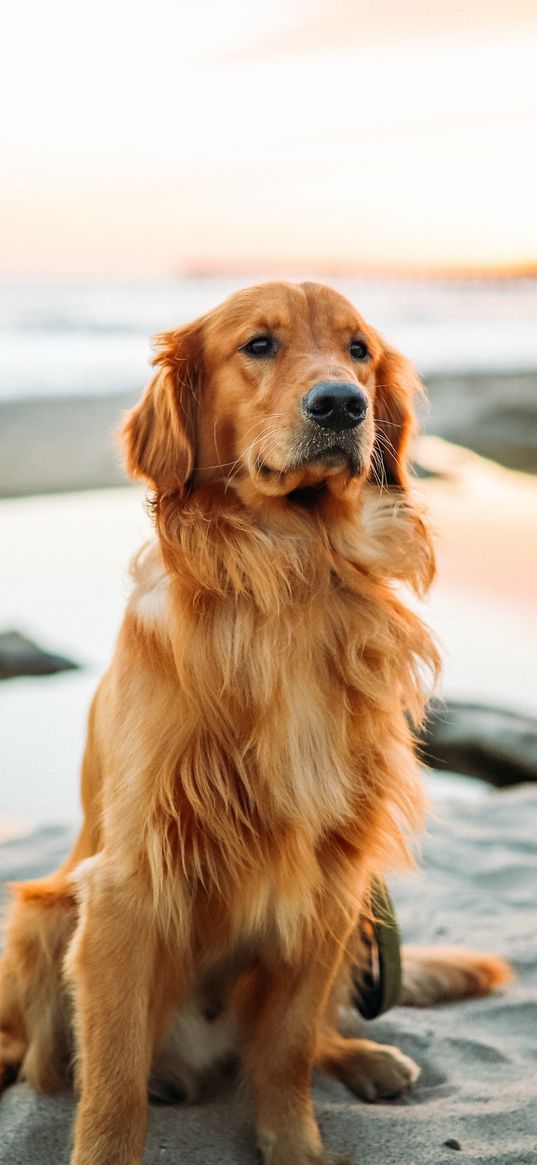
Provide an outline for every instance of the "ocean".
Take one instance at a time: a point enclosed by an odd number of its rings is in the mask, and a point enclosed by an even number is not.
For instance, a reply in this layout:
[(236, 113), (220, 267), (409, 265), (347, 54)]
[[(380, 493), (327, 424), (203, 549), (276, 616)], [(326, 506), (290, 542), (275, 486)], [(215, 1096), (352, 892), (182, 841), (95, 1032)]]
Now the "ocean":
[[(154, 333), (186, 322), (216, 305), (234, 289), (256, 281), (249, 276), (108, 282), (0, 282), (0, 401), (75, 395), (103, 395), (140, 390), (147, 378), (151, 352), (149, 338)], [(322, 279), (346, 294), (369, 321), (416, 363), (420, 373), (536, 371), (537, 367), (537, 278), (491, 280), (447, 280), (343, 279)]]

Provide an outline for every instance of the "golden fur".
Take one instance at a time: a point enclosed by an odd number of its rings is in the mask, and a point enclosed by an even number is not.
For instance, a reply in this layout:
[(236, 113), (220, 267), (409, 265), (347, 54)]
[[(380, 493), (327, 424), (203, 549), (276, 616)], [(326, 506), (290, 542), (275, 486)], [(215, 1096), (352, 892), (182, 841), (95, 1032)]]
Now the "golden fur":
[[(258, 1138), (267, 1165), (310, 1165), (334, 1160), (322, 1148), (309, 1094), (312, 1067), (320, 1062), (366, 1100), (396, 1093), (416, 1079), (419, 1070), (402, 1052), (337, 1035), (335, 1009), (355, 947), (356, 921), (368, 905), (369, 880), (408, 861), (408, 838), (420, 826), (424, 799), (408, 720), (419, 723), (439, 660), (429, 632), (403, 601), (401, 583), (422, 594), (433, 578), (433, 551), (425, 517), (410, 494), (406, 457), (419, 385), (411, 366), (376, 334), (340, 295), (319, 285), (275, 283), (241, 292), (197, 322), (158, 338), (155, 376), (123, 428), (128, 470), (152, 488), (157, 541), (137, 558), (131, 597), (111, 667), (99, 686), (90, 714), (82, 778), (84, 822), (75, 850), (62, 869), (47, 879), (18, 887), (2, 967), (0, 1014), (4, 1079), (22, 1074), (38, 1089), (53, 1090), (69, 1076), (73, 1029), (79, 1102), (72, 1165), (136, 1165), (143, 1153), (149, 1076), (153, 1093), (169, 1097), (182, 1088), (193, 1096), (216, 1065), (238, 1051), (256, 1097)], [(409, 1002), (487, 990), (508, 977), (501, 961), (468, 955), (461, 965), (439, 954), (410, 956)], [(364, 419), (335, 446), (304, 414), (302, 403), (311, 386), (325, 380), (357, 385), (369, 404)], [(273, 337), (272, 349), (259, 357), (245, 347), (254, 336)], [(359, 339), (368, 355), (355, 359), (349, 345)]]

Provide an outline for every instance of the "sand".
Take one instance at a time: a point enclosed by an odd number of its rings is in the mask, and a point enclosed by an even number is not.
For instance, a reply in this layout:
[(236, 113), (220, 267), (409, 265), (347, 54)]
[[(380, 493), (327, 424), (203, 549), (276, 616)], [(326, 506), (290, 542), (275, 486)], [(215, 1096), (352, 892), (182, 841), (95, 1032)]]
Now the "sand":
[[(537, 1163), (537, 931), (535, 908), (537, 881), (537, 787), (527, 786), (514, 791), (476, 794), (471, 798), (435, 797), (438, 820), (430, 825), (424, 849), (423, 872), (393, 885), (403, 937), (414, 942), (447, 942), (500, 952), (511, 957), (518, 979), (502, 995), (421, 1011), (401, 1007), (362, 1028), (367, 1037), (397, 1044), (420, 1064), (423, 1074), (411, 1093), (399, 1100), (372, 1106), (359, 1102), (338, 1083), (318, 1073), (314, 1083), (315, 1106), (325, 1142), (330, 1149), (348, 1153), (354, 1165), (446, 1165), (453, 1161), (518, 1165)], [(144, 1164), (153, 1165), (175, 1162), (186, 1165), (254, 1165), (257, 1160), (252, 1122), (252, 1101), (248, 1093), (235, 1089), (200, 1106), (152, 1107)], [(69, 1095), (41, 1099), (22, 1083), (8, 1090), (0, 1105), (0, 1165), (67, 1165), (75, 1100)], [(0, 874), (3, 878), (33, 875), (46, 870), (64, 855), (70, 839), (69, 830), (48, 830), (0, 846)], [(460, 1144), (460, 1151), (445, 1144), (451, 1139)]]

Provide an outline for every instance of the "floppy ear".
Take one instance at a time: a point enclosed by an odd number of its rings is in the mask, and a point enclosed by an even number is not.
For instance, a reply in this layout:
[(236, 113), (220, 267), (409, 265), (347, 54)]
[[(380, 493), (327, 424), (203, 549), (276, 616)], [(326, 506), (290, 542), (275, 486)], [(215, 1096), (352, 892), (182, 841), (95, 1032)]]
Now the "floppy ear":
[(141, 401), (127, 416), (122, 432), (127, 470), (131, 476), (145, 480), (160, 494), (172, 491), (183, 492), (194, 468), (195, 454), (197, 398), (199, 387), (199, 374), (196, 357), (196, 330), (190, 325), (185, 328), (160, 334), (155, 339), (157, 353), (152, 363), (158, 369), (145, 391)]
[(421, 382), (411, 362), (394, 349), (383, 343), (383, 353), (376, 372), (375, 403), (374, 407), (376, 432), (375, 449), (373, 457), (373, 465), (383, 484), (405, 490), (409, 487), (408, 457), (410, 441), (416, 430), (415, 404), (424, 391)]

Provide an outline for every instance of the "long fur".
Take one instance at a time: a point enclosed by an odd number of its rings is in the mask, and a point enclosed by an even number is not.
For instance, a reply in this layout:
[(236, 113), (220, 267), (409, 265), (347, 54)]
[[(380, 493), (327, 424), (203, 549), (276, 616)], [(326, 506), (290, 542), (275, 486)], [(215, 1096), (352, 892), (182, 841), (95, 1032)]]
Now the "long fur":
[(497, 957), (473, 951), (449, 947), (426, 948), (404, 947), (402, 951), (403, 981), (400, 1001), (403, 1006), (428, 1007), (468, 997), (485, 995), (508, 984), (514, 978), (511, 969), (505, 961)]
[[(19, 887), (3, 963), (1, 1017), (5, 1082), (18, 1070), (37, 1088), (52, 1090), (68, 1076), (71, 1041), (81, 1095), (72, 1165), (135, 1165), (143, 1151), (148, 1076), (155, 1096), (196, 1095), (200, 1079), (238, 1053), (256, 1095), (258, 1138), (267, 1165), (327, 1163), (308, 1096), (313, 1064), (321, 1063), (367, 1100), (395, 1093), (413, 1082), (419, 1070), (402, 1053), (363, 1041), (343, 1041), (335, 1027), (358, 916), (367, 909), (370, 879), (409, 862), (409, 842), (421, 825), (424, 800), (410, 724), (419, 725), (439, 663), (428, 629), (403, 601), (401, 584), (423, 594), (434, 575), (434, 558), (426, 518), (410, 494), (407, 459), (418, 382), (411, 366), (380, 339), (339, 295), (316, 285), (274, 284), (244, 292), (194, 324), (159, 337), (155, 376), (123, 429), (128, 469), (151, 485), (157, 539), (134, 562), (132, 593), (114, 657), (92, 704), (82, 777), (84, 826), (72, 856), (51, 879)], [(354, 447), (355, 474), (342, 456), (323, 452), (319, 430), (304, 422), (300, 399), (327, 368), (331, 378), (359, 383), (371, 404)], [(424, 1002), (494, 987), (507, 975), (499, 962), (457, 955), (448, 974), (445, 961), (410, 959), (405, 1001)], [(270, 327), (278, 334), (278, 357), (260, 364), (243, 353), (248, 336)], [(353, 367), (346, 340), (358, 331), (368, 341), (368, 366)]]

